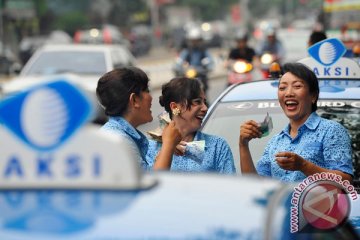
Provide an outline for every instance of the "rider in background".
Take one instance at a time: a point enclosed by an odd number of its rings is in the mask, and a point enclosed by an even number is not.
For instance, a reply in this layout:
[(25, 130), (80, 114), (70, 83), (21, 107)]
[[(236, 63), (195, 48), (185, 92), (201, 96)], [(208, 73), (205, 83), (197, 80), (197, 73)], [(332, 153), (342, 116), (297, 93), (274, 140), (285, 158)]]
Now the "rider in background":
[(325, 32), (321, 31), (314, 30), (310, 35), (309, 38), (308, 43), (308, 47), (309, 47), (315, 44), (316, 43), (321, 41), (327, 39), (327, 36)]
[(194, 28), (189, 30), (186, 37), (187, 39), (187, 44), (185, 48), (181, 50), (181, 51), (175, 65), (175, 71), (177, 76), (182, 74), (177, 74), (182, 72), (184, 65), (194, 66), (199, 72), (203, 73), (200, 79), (203, 84), (204, 91), (206, 92), (208, 88), (208, 84), (207, 73), (213, 69), (215, 64), (213, 58), (207, 49), (203, 41), (201, 30), (196, 28)]
[(241, 59), (245, 60), (250, 63), (252, 63), (256, 55), (255, 50), (252, 48), (248, 46), (248, 34), (244, 32), (239, 32), (238, 34), (237, 32), (235, 39), (236, 43), (236, 47), (231, 49), (228, 56), (228, 60), (236, 60)]
[(283, 46), (282, 42), (277, 38), (275, 29), (274, 28), (270, 28), (265, 31), (266, 35), (266, 39), (260, 43), (260, 44), (257, 49), (257, 54), (260, 56), (264, 54), (265, 53), (269, 53), (273, 55), (274, 55), (274, 61), (278, 61), (281, 63), (285, 56), (285, 49)]

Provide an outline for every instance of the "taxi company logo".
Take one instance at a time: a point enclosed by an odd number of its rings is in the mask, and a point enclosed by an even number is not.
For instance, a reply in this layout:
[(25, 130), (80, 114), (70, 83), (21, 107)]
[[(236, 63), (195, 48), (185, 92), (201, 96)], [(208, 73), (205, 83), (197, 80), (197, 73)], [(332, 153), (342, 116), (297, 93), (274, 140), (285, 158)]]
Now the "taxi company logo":
[(13, 133), (24, 142), (34, 149), (42, 151), (47, 151), (55, 148), (63, 143), (86, 121), (90, 114), (91, 107), (89, 102), (81, 92), (67, 82), (60, 80), (42, 85), (4, 100), (0, 105), (0, 121)]
[(330, 66), (334, 64), (336, 62), (344, 55), (346, 51), (345, 47), (341, 41), (335, 38), (330, 38), (332, 39), (326, 39), (311, 46), (308, 50), (309, 55), (315, 59), (316, 61), (325, 66)]
[(234, 105), (232, 105), (231, 108), (233, 108), (237, 110), (243, 110), (251, 108), (253, 105), (253, 103), (249, 102), (244, 102)]

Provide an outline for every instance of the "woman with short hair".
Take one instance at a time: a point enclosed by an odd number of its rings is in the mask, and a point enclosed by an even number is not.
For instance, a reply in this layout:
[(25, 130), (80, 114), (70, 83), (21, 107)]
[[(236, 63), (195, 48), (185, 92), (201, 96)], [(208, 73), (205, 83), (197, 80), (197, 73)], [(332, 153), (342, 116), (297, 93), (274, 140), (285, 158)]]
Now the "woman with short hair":
[(258, 162), (255, 169), (249, 148), (249, 141), (262, 135), (259, 124), (252, 120), (248, 121), (241, 125), (239, 142), (240, 156), (240, 164), (242, 173), (257, 173), (264, 176), (270, 176), (287, 182), (300, 181), (313, 174), (324, 172), (334, 173), (341, 176), (343, 180), (352, 180), (353, 171), (352, 160), (352, 152), (350, 138), (346, 129), (340, 124), (334, 121), (322, 118), (316, 113), (319, 94), (319, 85), (316, 75), (306, 66), (300, 63), (288, 63), (284, 65), (284, 75), (280, 78), (278, 86), (278, 99), (284, 113), (289, 118), (289, 123), (280, 133), (276, 135), (269, 141), (261, 158)]

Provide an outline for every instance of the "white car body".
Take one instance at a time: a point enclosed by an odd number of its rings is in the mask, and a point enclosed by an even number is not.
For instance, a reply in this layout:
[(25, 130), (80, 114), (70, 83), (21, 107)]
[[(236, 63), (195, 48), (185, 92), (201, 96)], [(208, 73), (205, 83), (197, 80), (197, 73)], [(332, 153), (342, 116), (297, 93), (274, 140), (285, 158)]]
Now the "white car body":
[[(0, 94), (3, 98), (8, 95), (12, 95), (27, 88), (49, 81), (60, 79), (68, 80), (79, 87), (87, 93), (96, 107), (94, 118), (94, 122), (102, 123), (107, 119), (97, 100), (95, 93), (98, 79), (107, 72), (119, 67), (135, 65), (135, 58), (126, 47), (119, 45), (100, 45), (78, 44), (71, 44), (63, 45), (59, 44), (53, 45), (46, 45), (36, 51), (23, 68), (18, 77), (15, 78), (1, 86), (2, 90)], [(87, 57), (87, 54), (100, 54), (96, 57)], [(61, 56), (61, 62), (55, 62), (57, 56)], [(39, 64), (40, 60), (44, 62)], [(50, 54), (54, 57), (49, 57)]]

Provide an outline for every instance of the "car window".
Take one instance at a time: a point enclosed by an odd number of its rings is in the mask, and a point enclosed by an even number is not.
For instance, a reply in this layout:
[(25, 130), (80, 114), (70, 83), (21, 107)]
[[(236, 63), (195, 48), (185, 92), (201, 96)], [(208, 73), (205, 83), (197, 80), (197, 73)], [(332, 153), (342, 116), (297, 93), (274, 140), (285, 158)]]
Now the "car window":
[(65, 51), (50, 51), (46, 52), (42, 52), (35, 60), (30, 67), (25, 73), (25, 75), (53, 74), (64, 73), (93, 74), (102, 74), (106, 72), (106, 68), (105, 57), (103, 52), (95, 52)]
[(273, 134), (280, 132), (288, 122), (287, 118), (283, 113), (277, 101), (243, 101), (241, 102), (220, 103), (212, 113), (210, 117), (206, 122), (203, 129), (204, 132), (220, 136), (226, 139), (230, 146), (234, 157), (236, 167), (239, 171), (239, 159), (238, 142), (240, 130), (240, 125), (244, 122), (251, 119), (259, 122), (263, 121), (267, 113), (272, 117), (273, 125), (273, 129), (269, 136), (254, 140), (250, 144), (250, 148), (254, 162), (257, 162), (260, 158), (267, 143)]
[[(273, 125), (273, 129), (269, 136), (250, 141), (250, 150), (255, 163), (261, 158), (265, 147), (270, 138), (281, 131), (288, 123), (288, 119), (284, 114), (277, 100), (263, 100), (261, 101), (244, 101), (223, 103), (219, 103), (211, 113), (210, 118), (204, 123), (203, 132), (220, 136), (227, 140), (232, 150), (237, 169), (239, 169), (239, 158), (238, 141), (240, 130), (240, 125), (246, 121), (252, 119), (258, 122), (263, 121), (267, 113), (272, 117)], [(318, 114), (322, 117), (336, 121), (343, 125), (348, 131), (352, 142), (354, 166), (360, 166), (360, 101), (342, 100), (337, 99), (335, 100), (320, 100), (318, 103)], [(360, 169), (355, 169), (354, 175), (356, 180), (360, 177)]]
[(132, 65), (132, 61), (133, 61), (132, 57), (125, 49), (119, 48), (117, 48), (111, 51), (111, 56), (114, 66), (114, 68), (124, 67), (125, 66)]

